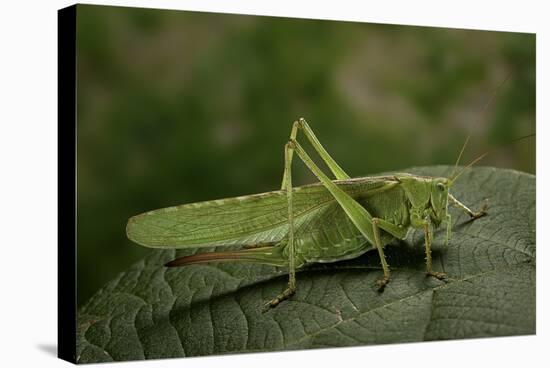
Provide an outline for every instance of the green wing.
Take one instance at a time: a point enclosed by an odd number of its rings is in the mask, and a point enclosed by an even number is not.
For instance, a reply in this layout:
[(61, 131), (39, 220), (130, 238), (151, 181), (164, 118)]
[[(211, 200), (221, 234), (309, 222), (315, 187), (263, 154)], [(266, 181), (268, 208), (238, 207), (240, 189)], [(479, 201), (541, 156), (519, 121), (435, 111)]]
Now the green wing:
[[(286, 192), (281, 190), (258, 194), (182, 205), (150, 211), (130, 218), (127, 225), (127, 235), (130, 240), (147, 247), (162, 248), (204, 247), (217, 245), (256, 244), (279, 242), (286, 236), (288, 229), (287, 219), (288, 215)], [(329, 192), (319, 183), (293, 188), (293, 203), (295, 227), (299, 232), (300, 227), (310, 229), (315, 228), (316, 223), (325, 224), (330, 223), (324, 218), (334, 212), (326, 210), (334, 206), (336, 202)], [(393, 177), (369, 177), (336, 181), (350, 196), (356, 197), (386, 189), (398, 183)]]

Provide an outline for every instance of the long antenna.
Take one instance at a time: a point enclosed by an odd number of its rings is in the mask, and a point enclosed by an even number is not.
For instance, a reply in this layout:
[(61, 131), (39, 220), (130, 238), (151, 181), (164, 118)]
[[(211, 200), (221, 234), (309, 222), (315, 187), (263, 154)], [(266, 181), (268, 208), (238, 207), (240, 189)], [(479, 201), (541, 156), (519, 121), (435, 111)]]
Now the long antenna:
[(469, 133), (463, 145), (456, 161), (452, 172), (450, 176), (452, 177), (454, 176), (457, 169), (463, 153), (468, 143), (471, 136)]
[(510, 71), (505, 78), (498, 86), (494, 91), (493, 93), (484, 106), (481, 112), (481, 114), (485, 113), (485, 112), (488, 107), (496, 97), (498, 93), (505, 83), (509, 80), (512, 75), (512, 72)]
[(537, 134), (535, 133), (531, 133), (533, 134), (526, 135), (512, 140), (504, 144), (498, 146), (494, 148), (483, 153), (479, 156), (473, 160), (458, 173), (453, 177), (450, 180), (450, 185), (452, 185), (457, 178), (469, 168), (491, 153), (508, 146), (519, 141), (529, 138), (533, 137)]
[(457, 178), (465, 172), (465, 170), (471, 167), (476, 163), (482, 159), (489, 154), (489, 151), (486, 152), (479, 156), (471, 162), (466, 166), (459, 172), (453, 177), (450, 180), (450, 184), (452, 187), (452, 185)]
[[(505, 78), (501, 82), (494, 91), (485, 104), (480, 112), (478, 120), (481, 120), (481, 116), (483, 116), (490, 105), (496, 97), (498, 93), (505, 83), (511, 78), (512, 72), (509, 72)], [(456, 178), (455, 174), (459, 164), (464, 151), (471, 137), (471, 133), (469, 133), (463, 145), (456, 161), (452, 172), (450, 176), (451, 178), (454, 177)], [(452, 183), (455, 180), (451, 180)], [(481, 158), (485, 156), (482, 155)]]

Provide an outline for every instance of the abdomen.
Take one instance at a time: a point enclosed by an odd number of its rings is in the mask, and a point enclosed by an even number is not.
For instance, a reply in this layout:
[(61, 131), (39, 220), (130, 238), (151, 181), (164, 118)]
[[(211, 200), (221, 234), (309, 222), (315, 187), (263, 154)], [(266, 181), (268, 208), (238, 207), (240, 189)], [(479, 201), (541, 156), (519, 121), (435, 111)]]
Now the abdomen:
[[(347, 216), (339, 204), (335, 203), (320, 216), (325, 220), (314, 226), (306, 223), (295, 230), (295, 242), (296, 264), (335, 262), (360, 256), (367, 251), (375, 248), (374, 244), (364, 237)], [(366, 195), (355, 199), (374, 217), (380, 218), (397, 225), (408, 226), (409, 218), (409, 213), (405, 195), (401, 188), (397, 187), (371, 196)], [(380, 229), (381, 242), (383, 247), (394, 239), (392, 235)]]

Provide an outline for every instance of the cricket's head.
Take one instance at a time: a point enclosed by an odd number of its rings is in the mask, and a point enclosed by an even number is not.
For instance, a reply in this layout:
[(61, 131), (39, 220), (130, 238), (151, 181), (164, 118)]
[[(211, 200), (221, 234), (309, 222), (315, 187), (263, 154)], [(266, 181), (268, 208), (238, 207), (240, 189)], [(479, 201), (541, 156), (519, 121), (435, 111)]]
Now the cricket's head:
[(413, 227), (421, 227), (427, 216), (436, 227), (447, 219), (447, 213), (449, 189), (452, 183), (448, 178), (438, 177), (429, 177), (406, 174), (399, 174), (395, 176), (400, 182), (411, 205), (411, 223)]

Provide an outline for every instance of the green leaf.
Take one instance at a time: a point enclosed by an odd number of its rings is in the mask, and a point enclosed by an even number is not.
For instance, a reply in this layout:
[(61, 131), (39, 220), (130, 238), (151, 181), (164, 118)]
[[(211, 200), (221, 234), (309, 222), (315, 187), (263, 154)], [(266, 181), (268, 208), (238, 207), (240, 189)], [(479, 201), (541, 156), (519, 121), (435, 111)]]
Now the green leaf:
[[(450, 279), (446, 282), (425, 276), (423, 233), (415, 232), (404, 241), (396, 241), (385, 248), (393, 278), (383, 293), (376, 292), (375, 281), (381, 274), (377, 252), (369, 252), (357, 259), (331, 264), (318, 264), (298, 272), (298, 291), (292, 298), (266, 313), (261, 312), (262, 304), (284, 289), (287, 281), (286, 270), (263, 265), (230, 263), (197, 265), (173, 269), (163, 267), (164, 263), (178, 256), (196, 251), (157, 250), (106, 285), (78, 312), (77, 359), (79, 363), (192, 356), (229, 353), (267, 351), (450, 339), (531, 334), (535, 333), (535, 177), (518, 171), (489, 168), (474, 168), (459, 178), (452, 190), (453, 196), (476, 210), (485, 197), (490, 201), (489, 215), (473, 221), (453, 207), (453, 236), (448, 247), (443, 247), (444, 229), (436, 230), (433, 248), (434, 270), (446, 272)], [(445, 166), (404, 170), (413, 173), (438, 176), (448, 175), (451, 169)]]

